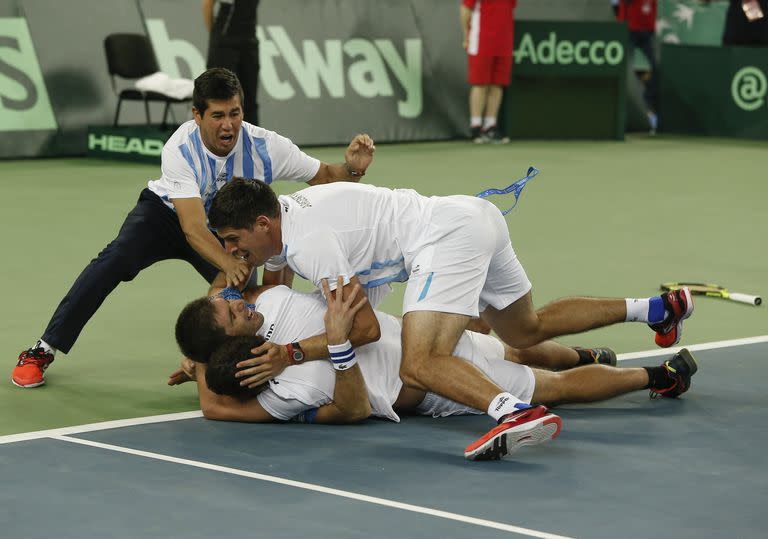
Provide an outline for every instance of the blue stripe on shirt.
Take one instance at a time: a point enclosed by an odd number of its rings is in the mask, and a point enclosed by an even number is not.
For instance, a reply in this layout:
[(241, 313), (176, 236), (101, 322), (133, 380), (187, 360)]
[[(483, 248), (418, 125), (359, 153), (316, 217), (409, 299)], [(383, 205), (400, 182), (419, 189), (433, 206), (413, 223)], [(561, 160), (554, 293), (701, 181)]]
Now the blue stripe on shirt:
[(263, 163), (264, 175), (264, 180), (266, 184), (271, 184), (273, 180), (272, 175), (272, 167), (271, 160), (266, 147), (265, 139), (256, 137), (253, 137), (253, 141), (258, 154)]
[(403, 268), (398, 274), (377, 279), (369, 281), (361, 286), (365, 289), (373, 288), (378, 286), (392, 282), (403, 282), (408, 280), (409, 276), (407, 272)]
[(196, 180), (199, 184), (199, 178), (198, 174), (193, 158), (189, 149), (186, 144), (181, 144), (178, 148), (181, 153), (189, 165), (193, 172)]
[(251, 141), (245, 126), (243, 126), (241, 135), (243, 152), (242, 173), (244, 178), (254, 178), (254, 173), (253, 160), (251, 148)]
[(369, 275), (372, 270), (376, 270), (381, 269), (388, 267), (397, 265), (404, 262), (404, 256), (396, 260), (388, 260), (380, 262), (374, 261), (371, 268), (369, 269), (356, 272), (356, 275)]

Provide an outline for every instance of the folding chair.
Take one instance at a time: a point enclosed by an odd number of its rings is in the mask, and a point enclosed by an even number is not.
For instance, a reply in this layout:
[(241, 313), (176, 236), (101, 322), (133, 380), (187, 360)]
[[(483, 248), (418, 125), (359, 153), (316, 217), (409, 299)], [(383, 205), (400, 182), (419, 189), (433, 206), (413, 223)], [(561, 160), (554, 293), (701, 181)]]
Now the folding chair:
[(117, 91), (116, 77), (123, 79), (134, 80), (150, 75), (159, 71), (159, 67), (149, 38), (142, 34), (136, 34), (119, 33), (108, 35), (104, 41), (104, 45), (112, 86), (118, 98), (113, 125), (117, 126), (123, 100), (144, 102), (147, 125), (151, 125), (149, 102), (164, 102), (165, 106), (161, 125), (164, 129), (167, 125), (167, 117), (172, 103), (190, 103), (192, 98), (178, 99), (154, 92), (144, 92), (134, 88), (128, 88)]

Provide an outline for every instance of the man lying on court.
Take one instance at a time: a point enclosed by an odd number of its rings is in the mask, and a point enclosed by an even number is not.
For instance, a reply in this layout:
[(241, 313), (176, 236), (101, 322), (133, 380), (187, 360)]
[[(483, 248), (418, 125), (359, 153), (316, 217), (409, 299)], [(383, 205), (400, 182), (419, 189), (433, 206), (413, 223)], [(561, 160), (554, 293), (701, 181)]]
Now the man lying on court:
[[(201, 406), (205, 416), (210, 419), (253, 422), (294, 421), (321, 423), (352, 423), (371, 415), (399, 422), (398, 413), (441, 416), (484, 413), (436, 395), (405, 386), (399, 376), (402, 351), (400, 318), (374, 310), (382, 332), (378, 341), (353, 349), (348, 340), (354, 314), (364, 306), (365, 298), (357, 301), (359, 287), (343, 301), (340, 294), (331, 295), (326, 282), (322, 282), (329, 306), (318, 293), (306, 294), (281, 286), (245, 290), (244, 298), (224, 299), (238, 294), (230, 289), (211, 289), (212, 296), (193, 301), (184, 308), (177, 321), (176, 338), (183, 353), (194, 360)], [(685, 349), (657, 367), (615, 369), (615, 355), (602, 349), (602, 365), (586, 350), (575, 350), (550, 341), (522, 351), (511, 348), (494, 337), (465, 330), (454, 353), (470, 362), (496, 383), (525, 402), (537, 405), (602, 400), (649, 387), (652, 393), (674, 398), (686, 391), (697, 368), (693, 358)], [(253, 389), (241, 385), (236, 377), (237, 363), (253, 356), (252, 349), (265, 340), (299, 349), (317, 339), (327, 342), (329, 360), (302, 362), (300, 358), (274, 378)], [(505, 450), (490, 453), (488, 459), (509, 455), (522, 445), (545, 442), (557, 435), (560, 425), (544, 419), (537, 424), (526, 423), (522, 429), (506, 429), (497, 446)], [(520, 362), (552, 368), (569, 369), (560, 372), (528, 367)], [(177, 371), (168, 383), (178, 383), (184, 373)]]
[[(562, 420), (542, 407), (533, 407), (493, 382), (474, 365), (452, 354), (471, 320), (481, 317), (507, 345), (524, 349), (556, 337), (623, 322), (641, 322), (652, 327), (657, 345), (668, 347), (680, 341), (683, 321), (692, 315), (693, 305), (688, 288), (651, 298), (562, 298), (536, 310), (533, 303), (532, 285), (512, 245), (508, 225), (498, 207), (480, 198), (462, 195), (426, 197), (410, 189), (393, 189), (357, 184), (317, 185), (280, 198), (265, 182), (234, 179), (215, 195), (208, 219), (229, 252), (269, 271), (291, 271), (319, 287), (321, 279), (334, 279), (328, 286), (337, 294), (336, 276), (344, 276), (341, 294), (346, 295), (357, 283), (362, 286), (369, 301), (357, 314), (350, 339), (355, 346), (362, 345), (354, 337), (363, 333), (371, 343), (379, 338), (380, 328), (373, 310), (396, 282), (405, 282), (402, 330), (402, 355), (400, 376), (405, 384), (486, 412), (498, 424), (464, 450), (469, 459), (497, 451), (498, 440), (508, 428), (516, 431), (528, 422), (535, 430), (543, 423)], [(246, 384), (257, 385), (252, 376), (263, 361), (255, 357), (243, 364)]]

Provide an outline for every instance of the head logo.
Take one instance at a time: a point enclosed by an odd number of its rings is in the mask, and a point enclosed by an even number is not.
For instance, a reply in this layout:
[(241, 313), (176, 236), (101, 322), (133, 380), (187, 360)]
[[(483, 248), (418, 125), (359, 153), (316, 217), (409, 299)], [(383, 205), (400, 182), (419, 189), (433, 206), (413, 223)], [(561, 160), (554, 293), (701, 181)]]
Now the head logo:
[(27, 24), (25, 18), (0, 18), (0, 131), (50, 130), (58, 128), (50, 103), (39, 64), (35, 53)]
[(737, 106), (746, 111), (754, 111), (762, 107), (765, 103), (768, 90), (768, 81), (763, 71), (756, 67), (752, 66), (748, 66), (741, 69), (735, 74), (731, 84), (731, 91), (733, 99)]

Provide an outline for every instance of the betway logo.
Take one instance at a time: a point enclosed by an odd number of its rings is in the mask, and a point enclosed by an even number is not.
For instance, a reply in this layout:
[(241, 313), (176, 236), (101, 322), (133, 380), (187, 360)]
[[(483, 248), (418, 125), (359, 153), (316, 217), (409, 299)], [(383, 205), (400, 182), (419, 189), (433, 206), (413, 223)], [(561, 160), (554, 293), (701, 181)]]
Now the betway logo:
[[(395, 91), (387, 66), (404, 93), (404, 98), (397, 101), (398, 115), (405, 118), (414, 118), (420, 115), (423, 107), (422, 90), (422, 44), (420, 39), (405, 39), (403, 43), (403, 56), (399, 53), (392, 40), (386, 39), (369, 40), (360, 38), (345, 40), (330, 39), (320, 42), (302, 39), (300, 51), (282, 26), (258, 26), (257, 33), (260, 43), (261, 77), (261, 87), (275, 99), (286, 100), (293, 98), (298, 87), (308, 99), (317, 99), (321, 97), (323, 87), (331, 98), (344, 98), (348, 92), (347, 87), (363, 98), (394, 97)], [(293, 77), (281, 77), (278, 71), (278, 60), (283, 61)]]
[[(257, 35), (260, 42), (260, 90), (266, 91), (272, 98), (283, 101), (292, 99), (298, 91), (311, 100), (323, 97), (323, 89), (330, 98), (343, 99), (351, 92), (365, 98), (392, 98), (397, 95), (397, 113), (404, 118), (415, 118), (421, 115), (423, 107), (422, 82), (422, 41), (416, 38), (406, 39), (396, 47), (392, 40), (355, 38), (344, 41), (337, 39), (319, 41), (304, 39), (297, 46), (282, 26), (257, 26)], [(191, 76), (179, 70), (178, 59), (186, 65), (193, 78), (205, 70), (205, 60), (199, 49), (188, 41), (170, 36), (163, 19), (147, 19), (146, 23), (161, 69), (172, 77), (186, 77)]]
[(52, 130), (57, 128), (56, 122), (26, 21), (22, 18), (0, 18), (0, 131), (33, 130)]
[(548, 37), (536, 44), (530, 33), (524, 34), (517, 48), (514, 53), (515, 63), (519, 64), (527, 60), (533, 64), (541, 64), (546, 65), (553, 64), (568, 65), (574, 63), (581, 65), (593, 64), (598, 65), (617, 65), (624, 59), (624, 48), (621, 42), (616, 40), (609, 41), (597, 40), (593, 41), (583, 40), (578, 41), (558, 40), (556, 32), (550, 32)]

